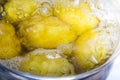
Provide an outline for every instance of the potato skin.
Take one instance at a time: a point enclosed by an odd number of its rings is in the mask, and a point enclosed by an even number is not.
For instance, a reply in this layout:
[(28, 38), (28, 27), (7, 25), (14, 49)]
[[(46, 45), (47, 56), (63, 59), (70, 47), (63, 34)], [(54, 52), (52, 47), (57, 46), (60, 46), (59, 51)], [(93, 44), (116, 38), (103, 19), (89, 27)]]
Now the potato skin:
[(40, 18), (39, 20), (39, 18), (26, 21), (23, 22), (19, 24), (19, 31), (18, 35), (20, 38), (22, 43), (28, 50), (38, 48), (49, 48), (47, 49), (56, 48), (58, 45), (63, 44), (67, 44), (75, 40), (76, 38), (76, 33), (74, 32), (70, 26), (63, 22), (58, 19), (58, 18), (52, 16), (41, 20)]
[(31, 51), (29, 54), (28, 52), (29, 57), (25, 60), (23, 61), (20, 67), (20, 70), (24, 72), (30, 73), (35, 75), (46, 76), (55, 76), (53, 77), (57, 76), (55, 77), (61, 76), (74, 75), (75, 73), (73, 65), (70, 63), (69, 63), (67, 59), (63, 58), (58, 54), (52, 53), (41, 53), (39, 50), (38, 54), (34, 53), (34, 51), (33, 54), (35, 55), (29, 55), (30, 54), (32, 53)]
[(5, 11), (6, 15), (4, 17), (6, 20), (12, 23), (17, 23), (21, 21), (27, 19), (25, 18), (29, 18), (33, 12), (33, 10), (34, 12), (37, 7), (38, 9), (38, 5), (36, 1), (35, 3), (35, 0), (19, 0), (21, 1), (17, 0), (8, 0), (4, 6)]
[(88, 3), (80, 1), (82, 2), (78, 5), (74, 3), (74, 0), (73, 2), (69, 0), (66, 0), (62, 1), (64, 0), (59, 0), (58, 2), (57, 0), (54, 11), (54, 15), (56, 16), (65, 22), (71, 25), (75, 31), (76, 31), (78, 35), (80, 35), (84, 32), (92, 28), (98, 27), (97, 26), (99, 22), (98, 17), (97, 19), (94, 15), (93, 17), (92, 10), (90, 9), (90, 5), (89, 7)]
[(15, 56), (19, 55), (19, 54), (21, 50), (20, 42), (16, 36), (15, 33), (13, 26), (10, 24), (8, 24), (4, 22), (0, 21), (0, 58), (4, 58), (3, 59), (7, 58), (11, 58)]

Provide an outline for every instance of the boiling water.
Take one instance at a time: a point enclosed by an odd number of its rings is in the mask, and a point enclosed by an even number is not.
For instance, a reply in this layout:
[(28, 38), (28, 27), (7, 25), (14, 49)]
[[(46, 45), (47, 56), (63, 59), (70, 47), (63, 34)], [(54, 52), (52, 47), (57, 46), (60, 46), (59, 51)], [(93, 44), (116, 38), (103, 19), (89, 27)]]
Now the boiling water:
[[(118, 42), (119, 34), (114, 32), (113, 28), (111, 28), (111, 27), (118, 28), (119, 30), (118, 26), (119, 28), (119, 22), (117, 14), (118, 16), (118, 12), (115, 11), (120, 11), (120, 10), (115, 10), (118, 9), (117, 6), (117, 5), (114, 7), (111, 6), (111, 4), (114, 4), (118, 1), (115, 1), (115, 3), (110, 2), (113, 0), (110, 0), (109, 1), (107, 5), (105, 1), (108, 1), (108, 0), (86, 0), (86, 2), (88, 2), (90, 6), (93, 11), (94, 16), (99, 17), (97, 18), (101, 21), (100, 22), (98, 26), (99, 27), (98, 30), (105, 27), (105, 26), (109, 26), (110, 28), (107, 28), (106, 28), (109, 33), (110, 31), (110, 36), (107, 38), (106, 36), (106, 39), (104, 40), (109, 39), (109, 37), (110, 37), (113, 43), (109, 43), (108, 41), (108, 44), (113, 44), (111, 45), (115, 47), (109, 47), (111, 48), (111, 52), (110, 54), (111, 56)], [(9, 59), (0, 59), (0, 63), (11, 69), (19, 70), (20, 65), (23, 61), (27, 59), (27, 57), (17, 56), (18, 57), (14, 57)], [(38, 12), (38, 15), (40, 11), (42, 11), (42, 15), (45, 16), (51, 15), (48, 10), (50, 10), (51, 13), (52, 9), (51, 8), (52, 6), (56, 0), (35, 0), (37, 1), (41, 4), (42, 4), (41, 8), (37, 9), (35, 12), (35, 13)], [(48, 53), (48, 54), (52, 52), (53, 53), (61, 54), (63, 52), (60, 50), (64, 50), (64, 48), (66, 49), (67, 47), (68, 51), (71, 51), (71, 45), (62, 45), (62, 47), (57, 47), (59, 48), (49, 50), (41, 49), (35, 50), (36, 53), (36, 51), (39, 52), (39, 50), (41, 54), (41, 52), (44, 53), (42, 52), (47, 53)], [(58, 55), (55, 56), (47, 55), (48, 58), (52, 59), (56, 58), (60, 58), (62, 56)], [(74, 0), (75, 5), (78, 5), (81, 1), (79, 0)], [(95, 58), (93, 56), (92, 60), (93, 62), (97, 62)], [(100, 35), (105, 38), (104, 36), (105, 35), (101, 33)], [(1, 6), (0, 8), (0, 12), (2, 10)], [(35, 55), (34, 53), (31, 55)], [(45, 3), (43, 6), (44, 1)]]

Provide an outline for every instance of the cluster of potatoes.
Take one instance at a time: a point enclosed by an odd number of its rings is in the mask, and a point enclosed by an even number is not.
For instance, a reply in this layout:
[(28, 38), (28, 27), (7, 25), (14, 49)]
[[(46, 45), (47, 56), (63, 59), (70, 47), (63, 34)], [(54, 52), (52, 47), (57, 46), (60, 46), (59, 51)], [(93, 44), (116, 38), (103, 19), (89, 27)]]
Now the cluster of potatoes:
[[(26, 60), (22, 62), (22, 63), (19, 69), (24, 72), (30, 73), (43, 76), (62, 76), (73, 75), (80, 72), (87, 71), (103, 63), (106, 59), (107, 54), (113, 49), (113, 46), (111, 45), (112, 41), (109, 32), (107, 30), (108, 27), (99, 29), (97, 28), (99, 24), (100, 20), (96, 17), (93, 14), (91, 9), (89, 5), (89, 3), (82, 1), (78, 4), (79, 3), (75, 3), (71, 0), (54, 0), (54, 4), (51, 4), (45, 0), (12, 0), (6, 0), (2, 5), (4, 9), (2, 10), (4, 10), (1, 14), (2, 16), (3, 14), (2, 19), (0, 22), (0, 59), (7, 59), (12, 58), (16, 56), (28, 56)], [(61, 53), (49, 53), (49, 51), (54, 49), (58, 49), (60, 48), (61, 49)], [(70, 50), (65, 47), (60, 45), (69, 45), (71, 46)], [(48, 51), (43, 53), (40, 48), (42, 48)], [(35, 55), (30, 55), (31, 53)]]

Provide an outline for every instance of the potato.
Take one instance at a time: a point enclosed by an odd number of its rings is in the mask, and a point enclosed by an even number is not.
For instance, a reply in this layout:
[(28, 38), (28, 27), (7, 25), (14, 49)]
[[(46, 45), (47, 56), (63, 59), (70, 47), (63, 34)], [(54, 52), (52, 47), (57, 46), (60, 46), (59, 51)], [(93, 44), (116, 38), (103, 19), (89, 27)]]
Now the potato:
[[(24, 72), (30, 73), (35, 75), (46, 76), (58, 76), (56, 77), (60, 76), (64, 76), (71, 75), (75, 74), (74, 68), (72, 64), (68, 62), (68, 60), (64, 58), (62, 58), (62, 56), (56, 53), (49, 53), (48, 50), (44, 50), (44, 53), (41, 52), (43, 51), (37, 50), (34, 51), (29, 53), (25, 56), (28, 56), (28, 58), (21, 63), (21, 65), (19, 69)], [(34, 55), (29, 55), (32, 54)]]
[(6, 59), (4, 58), (9, 58), (19, 55), (19, 54), (21, 50), (20, 42), (17, 38), (15, 34), (15, 32), (13, 26), (10, 24), (8, 24), (4, 22), (0, 21), (0, 58)]
[(34, 1), (36, 0), (19, 0), (21, 1), (17, 0), (8, 0), (4, 6), (5, 11), (6, 15), (5, 14), (5, 19), (12, 23), (16, 23), (20, 21), (24, 20), (29, 17), (30, 17), (32, 13), (36, 10), (37, 7), (38, 9), (38, 5), (39, 6), (37, 2)]
[(18, 35), (23, 45), (29, 50), (37, 48), (49, 48), (47, 49), (55, 48), (59, 45), (62, 44), (66, 44), (70, 43), (76, 39), (76, 34), (69, 25), (68, 25), (57, 18), (52, 16), (44, 19), (39, 18), (41, 19), (37, 18), (37, 19), (35, 18), (21, 22), (18, 27), (19, 27), (19, 30)]
[(82, 2), (79, 4), (74, 3), (75, 1), (66, 0), (62, 1), (64, 0), (59, 0), (58, 2), (57, 0), (54, 10), (54, 15), (56, 16), (65, 22), (71, 25), (75, 31), (76, 31), (78, 35), (80, 35), (84, 32), (92, 28), (97, 27), (97, 26), (99, 22), (98, 18), (96, 17), (92, 14), (92, 10), (91, 10), (89, 5), (88, 4), (88, 3), (80, 1)]
[(116, 45), (116, 44), (118, 41), (119, 40), (118, 37), (119, 34), (117, 33), (118, 31), (116, 28), (112, 27), (109, 26), (109, 27), (101, 29), (99, 28), (91, 30), (85, 33), (79, 37), (75, 43), (75, 48), (73, 52), (74, 52), (73, 55), (73, 60), (76, 65), (77, 65), (76, 67), (81, 70), (78, 71), (87, 71), (96, 67), (97, 67), (102, 64), (111, 56), (115, 49)]

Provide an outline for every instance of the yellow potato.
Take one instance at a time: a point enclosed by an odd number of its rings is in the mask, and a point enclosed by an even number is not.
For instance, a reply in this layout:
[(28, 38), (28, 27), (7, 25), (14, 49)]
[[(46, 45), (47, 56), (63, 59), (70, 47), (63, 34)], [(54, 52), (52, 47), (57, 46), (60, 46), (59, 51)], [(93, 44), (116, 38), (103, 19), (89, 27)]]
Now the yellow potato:
[(9, 58), (19, 55), (20, 51), (21, 51), (20, 42), (17, 38), (15, 34), (15, 32), (13, 26), (9, 24), (5, 23), (1, 21), (0, 24), (0, 58)]
[(37, 2), (34, 1), (36, 0), (19, 0), (21, 1), (17, 0), (8, 0), (8, 2), (6, 2), (6, 4), (4, 6), (5, 11), (6, 15), (5, 14), (5, 19), (12, 23), (14, 23), (24, 20), (29, 17), (30, 17), (34, 10), (35, 11), (37, 7), (38, 9), (38, 5), (39, 6)]
[(19, 24), (19, 32), (18, 34), (20, 38), (23, 45), (28, 49), (41, 48), (56, 48), (58, 45), (63, 44), (67, 44), (75, 40), (76, 39), (76, 35), (75, 33), (70, 26), (63, 22), (58, 19), (59, 18), (53, 17), (52, 16), (44, 19), (39, 18), (41, 19), (38, 18), (36, 20), (35, 18), (25, 21), (23, 21), (23, 22)]
[(64, 76), (71, 75), (75, 74), (74, 68), (72, 64), (68, 62), (68, 60), (64, 58), (62, 58), (59, 54), (53, 53), (44, 53), (48, 51), (47, 50), (43, 53), (38, 50), (36, 51), (30, 52), (30, 54), (32, 53), (34, 55), (30, 55), (28, 54), (29, 55), (27, 59), (22, 62), (20, 68), (19, 68), (21, 71), (37, 75), (44, 76)]
[(65, 22), (71, 25), (73, 28), (77, 33), (79, 35), (84, 32), (88, 30), (97, 26), (99, 22), (98, 18), (97, 18), (92, 14), (92, 10), (91, 10), (89, 5), (87, 4), (89, 3), (81, 2), (80, 5), (75, 4), (74, 1), (66, 0), (62, 1), (64, 0), (59, 0), (58, 2), (57, 0), (54, 11), (54, 15), (58, 17)]
[[(96, 67), (100, 65), (106, 61), (106, 59), (108, 59), (111, 55), (113, 52), (115, 48), (115, 44), (114, 42), (116, 41), (113, 41), (117, 38), (117, 33), (116, 35), (117, 31), (117, 29), (116, 31), (114, 27), (111, 28), (109, 27), (105, 29), (98, 29), (90, 30), (90, 31), (85, 33), (79, 37), (75, 43), (75, 47), (73, 55), (73, 61), (78, 65), (76, 66), (79, 70), (80, 68), (80, 71), (87, 71)], [(116, 37), (116, 38), (114, 38), (113, 37), (114, 34), (114, 37)]]

